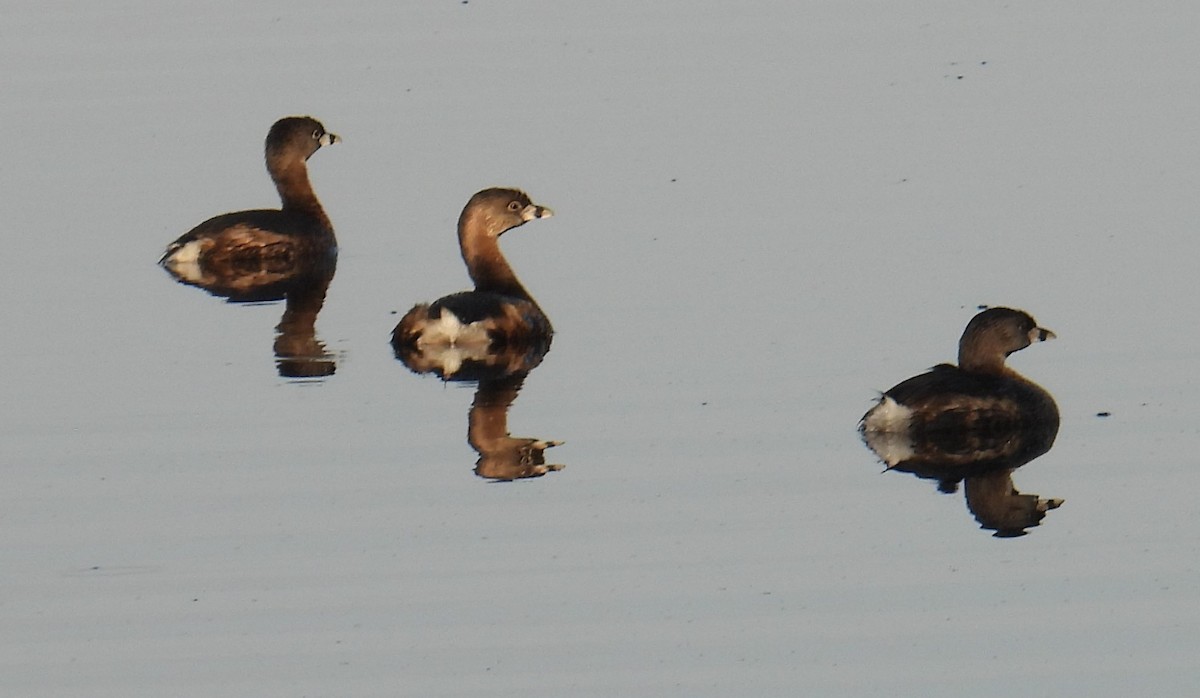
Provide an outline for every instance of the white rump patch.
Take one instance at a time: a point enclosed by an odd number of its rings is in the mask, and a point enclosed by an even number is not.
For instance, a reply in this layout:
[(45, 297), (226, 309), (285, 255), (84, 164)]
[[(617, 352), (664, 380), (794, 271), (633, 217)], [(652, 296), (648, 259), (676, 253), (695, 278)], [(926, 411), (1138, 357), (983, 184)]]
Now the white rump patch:
[(890, 397), (885, 395), (876, 406), (869, 411), (864, 418), (864, 431), (871, 432), (907, 432), (911, 425), (912, 410), (900, 404)]
[(418, 342), (418, 346), (440, 345), (457, 346), (487, 346), (491, 343), (487, 331), (479, 322), (463, 324), (457, 316), (446, 308), (442, 308), (440, 316), (437, 320), (430, 320), (422, 330)]
[(204, 273), (200, 264), (200, 256), (202, 249), (200, 241), (191, 241), (170, 251), (162, 263), (176, 278), (189, 283), (201, 283), (204, 278)]
[(441, 368), (443, 378), (449, 378), (458, 373), (465, 361), (469, 359), (479, 360), (486, 357), (485, 353), (483, 357), (474, 355), (470, 350), (454, 346), (444, 345), (430, 348), (423, 355), (426, 361)]
[(910, 433), (912, 410), (886, 395), (863, 418), (863, 436), (868, 447), (890, 468), (913, 457), (915, 453)]
[(891, 468), (914, 457), (915, 451), (910, 434), (906, 432), (864, 431), (864, 439), (868, 447), (885, 463), (887, 467)]
[(201, 251), (201, 242), (198, 240), (193, 240), (178, 247), (170, 251), (166, 258), (165, 263), (173, 266), (179, 264), (195, 264), (199, 262)]

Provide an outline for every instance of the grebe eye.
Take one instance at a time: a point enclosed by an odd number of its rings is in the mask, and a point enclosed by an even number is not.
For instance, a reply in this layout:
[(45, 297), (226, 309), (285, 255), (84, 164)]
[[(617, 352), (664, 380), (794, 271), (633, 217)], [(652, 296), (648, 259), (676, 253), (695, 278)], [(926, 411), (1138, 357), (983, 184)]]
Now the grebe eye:
[(312, 138), (316, 140), (320, 139), (322, 135), (321, 131), (319, 129), (314, 131), (312, 134)]
[(523, 207), (519, 201), (513, 201), (508, 204), (508, 209), (515, 212), (521, 210)]

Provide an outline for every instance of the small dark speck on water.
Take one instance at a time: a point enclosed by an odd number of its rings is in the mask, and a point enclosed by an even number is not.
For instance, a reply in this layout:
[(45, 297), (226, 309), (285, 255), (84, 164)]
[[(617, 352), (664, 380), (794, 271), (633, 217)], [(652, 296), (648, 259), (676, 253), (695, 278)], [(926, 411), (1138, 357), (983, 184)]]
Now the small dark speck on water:
[(709, 403), (705, 401), (706, 402), (700, 402), (701, 406), (707, 406)]
[(1102, 418), (1111, 416), (1111, 413), (1107, 411), (1096, 412), (1096, 416)]

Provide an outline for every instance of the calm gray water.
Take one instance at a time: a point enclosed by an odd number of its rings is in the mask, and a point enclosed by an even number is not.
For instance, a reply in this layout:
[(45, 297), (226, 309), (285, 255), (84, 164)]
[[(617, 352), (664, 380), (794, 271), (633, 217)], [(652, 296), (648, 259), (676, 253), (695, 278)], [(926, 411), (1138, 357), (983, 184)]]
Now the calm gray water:
[[(6, 252), (0, 256), (0, 307), (9, 369), (0, 374), (4, 484), (0, 505), (0, 694), (28, 696), (557, 696), (1186, 695), (1200, 682), (1200, 577), (1197, 573), (1198, 428), (1189, 416), (1197, 389), (1196, 199), (1197, 9), (1189, 3), (1058, 3), (494, 2), (228, 3), (172, 7), (137, 0), (114, 4), (8, 2), (0, 16), (0, 109)], [(1066, 501), (1025, 537), (1000, 539), (981, 529), (962, 499), (909, 475), (886, 472), (859, 440), (855, 424), (880, 389), (947, 359), (979, 303), (1023, 307), (1060, 337), (1012, 356), (1011, 364), (1055, 395), (1063, 421), (1053, 450), (1014, 473), (1017, 488)], [(564, 470), (511, 484), (477, 479), (466, 427), (474, 390), (410, 374), (386, 343), (399, 312), (467, 285), (452, 226), (471, 193), (495, 184), (520, 186), (558, 215), (506, 235), (503, 247), (559, 333), (508, 412), (513, 434), (566, 441), (549, 454)], [(338, 367), (325, 381), (280, 379), (272, 346), (283, 305), (233, 305), (174, 282), (154, 263), (166, 243), (214, 213), (277, 204), (262, 165), (261, 140), (276, 117), (310, 112), (345, 139), (310, 160), (314, 184), (337, 228), (342, 253), (315, 330)]]

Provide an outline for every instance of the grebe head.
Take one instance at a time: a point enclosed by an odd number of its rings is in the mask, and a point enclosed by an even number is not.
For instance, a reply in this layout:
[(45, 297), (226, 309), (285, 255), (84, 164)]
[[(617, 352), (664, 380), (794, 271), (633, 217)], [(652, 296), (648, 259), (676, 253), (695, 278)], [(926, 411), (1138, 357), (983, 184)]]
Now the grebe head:
[(968, 324), (960, 340), (959, 349), (959, 367), (967, 370), (980, 367), (1002, 365), (1005, 357), (1029, 346), (1033, 343), (1055, 338), (1055, 334), (1049, 330), (1038, 326), (1033, 317), (1023, 311), (996, 306), (978, 313)]
[(287, 157), (298, 157), (305, 161), (322, 146), (327, 146), (340, 141), (340, 137), (327, 131), (321, 122), (309, 116), (294, 116), (283, 118), (274, 123), (267, 136), (265, 144), (267, 159), (271, 161)]
[(479, 221), (483, 232), (490, 237), (498, 237), (507, 231), (520, 226), (531, 220), (552, 217), (553, 211), (547, 207), (533, 203), (528, 195), (520, 190), (505, 188), (489, 188), (476, 193), (465, 206), (459, 226), (474, 218)]

